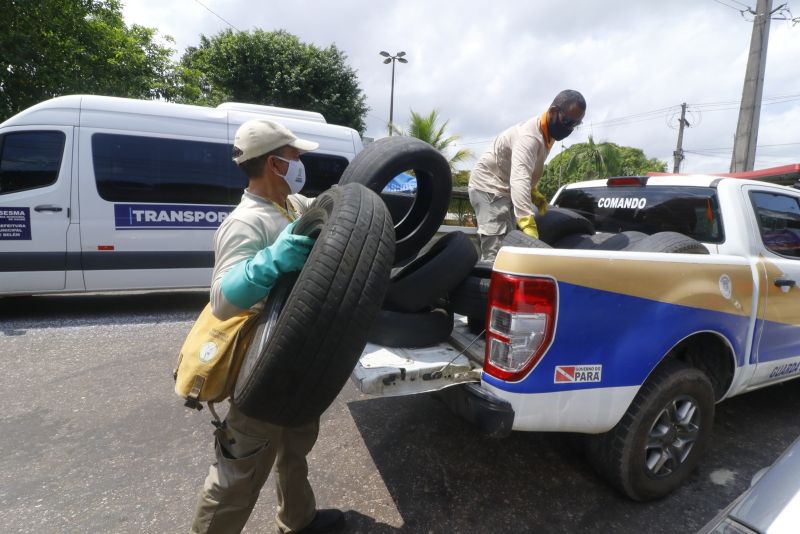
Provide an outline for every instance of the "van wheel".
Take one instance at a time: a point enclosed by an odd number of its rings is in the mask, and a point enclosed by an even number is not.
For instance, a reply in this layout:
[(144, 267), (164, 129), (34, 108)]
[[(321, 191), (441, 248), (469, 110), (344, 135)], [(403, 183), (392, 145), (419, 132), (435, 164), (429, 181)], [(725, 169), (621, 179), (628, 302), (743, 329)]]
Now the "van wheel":
[(393, 275), (384, 304), (384, 308), (408, 312), (416, 312), (432, 304), (439, 298), (444, 296), (469, 275), (478, 258), (478, 253), (469, 238), (463, 232), (452, 232), (440, 238), (427, 250), (423, 252)]
[(587, 452), (590, 461), (601, 476), (631, 499), (642, 501), (663, 497), (679, 487), (697, 465), (709, 441), (712, 429), (715, 404), (713, 387), (704, 373), (681, 362), (669, 361), (664, 364), (641, 388), (621, 421), (609, 432), (588, 437)]
[(235, 386), (234, 403), (248, 416), (282, 426), (297, 426), (317, 419), (336, 397), (354, 368), (367, 341), (367, 336), (378, 313), (388, 285), (394, 247), (391, 218), (384, 204), (376, 194), (357, 183), (332, 188), (320, 196), (309, 211), (303, 215), (295, 233), (318, 237), (309, 257), (299, 276), (283, 276), (269, 293)]
[(417, 193), (409, 208), (394, 221), (396, 245), (395, 264), (411, 258), (432, 238), (443, 221), (449, 205), (452, 188), (452, 179), (449, 164), (442, 154), (428, 143), (412, 137), (393, 136), (381, 139), (370, 144), (353, 159), (340, 178), (339, 184), (360, 183), (380, 194), (388, 183), (396, 176), (405, 171), (413, 170), (417, 181)]

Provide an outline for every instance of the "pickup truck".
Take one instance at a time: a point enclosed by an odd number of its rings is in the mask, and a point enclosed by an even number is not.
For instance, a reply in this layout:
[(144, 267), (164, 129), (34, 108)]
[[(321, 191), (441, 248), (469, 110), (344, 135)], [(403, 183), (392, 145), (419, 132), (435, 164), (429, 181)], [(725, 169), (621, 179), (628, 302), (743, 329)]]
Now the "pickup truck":
[(470, 334), (465, 318), (458, 318), (449, 342), (420, 349), (367, 346), (351, 377), (363, 393), (384, 396), (436, 391), (456, 413), (465, 417), (491, 436), (502, 437), (513, 431), (548, 431), (584, 434), (587, 454), (598, 473), (633, 500), (660, 498), (677, 488), (697, 465), (712, 431), (715, 404), (732, 396), (800, 377), (800, 190), (758, 181), (697, 175), (620, 178), (582, 182), (561, 187), (550, 204), (575, 211), (591, 221), (598, 233), (680, 232), (700, 242), (709, 255), (622, 250), (502, 247), (492, 267), (484, 336)]

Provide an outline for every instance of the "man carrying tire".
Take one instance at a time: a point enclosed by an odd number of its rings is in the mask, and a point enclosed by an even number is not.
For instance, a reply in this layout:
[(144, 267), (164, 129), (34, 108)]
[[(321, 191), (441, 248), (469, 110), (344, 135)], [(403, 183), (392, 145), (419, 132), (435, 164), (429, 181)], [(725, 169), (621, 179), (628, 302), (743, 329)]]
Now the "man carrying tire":
[[(211, 304), (214, 315), (223, 320), (249, 309), (258, 310), (269, 291), (282, 274), (301, 270), (314, 243), (312, 238), (293, 234), (292, 214), (301, 212), (311, 204), (307, 198), (297, 195), (305, 181), (305, 172), (299, 154), (318, 148), (318, 143), (299, 139), (282, 125), (266, 120), (251, 120), (241, 125), (235, 136), (233, 159), (248, 177), (248, 185), (239, 204), (220, 226), (214, 237), (215, 259), (211, 291)], [(314, 495), (308, 480), (307, 456), (318, 438), (319, 419), (297, 427), (283, 427), (248, 417), (232, 401), (226, 420), (215, 433), (216, 462), (211, 466), (200, 496), (192, 528), (193, 533), (238, 533), (243, 529), (274, 464), (278, 507), (276, 520), (280, 534), (338, 532), (344, 525), (344, 515), (339, 509), (317, 510)]]
[(564, 90), (557, 95), (548, 109), (543, 114), (511, 127), (499, 134), (494, 140), (490, 148), (483, 154), (470, 174), (468, 191), (470, 201), (476, 213), (482, 261), (492, 261), (499, 250), (504, 236), (517, 227), (531, 237), (538, 238), (538, 231), (534, 217), (534, 205), (541, 216), (547, 211), (548, 201), (538, 190), (537, 184), (543, 173), (545, 161), (554, 142), (564, 139), (582, 122), (586, 108), (585, 100), (579, 92), (572, 90)]

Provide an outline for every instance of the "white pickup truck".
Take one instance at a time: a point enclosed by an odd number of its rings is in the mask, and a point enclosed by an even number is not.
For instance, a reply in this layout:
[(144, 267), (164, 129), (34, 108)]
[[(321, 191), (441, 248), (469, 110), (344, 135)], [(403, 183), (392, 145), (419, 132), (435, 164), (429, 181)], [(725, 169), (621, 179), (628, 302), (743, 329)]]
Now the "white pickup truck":
[(587, 454), (600, 474), (632, 499), (645, 500), (664, 496), (679, 486), (697, 464), (712, 430), (715, 403), (748, 391), (800, 377), (800, 195), (800, 190), (757, 181), (709, 176), (664, 176), (590, 181), (561, 187), (551, 204), (574, 210), (590, 220), (599, 233), (676, 231), (696, 239), (709, 251), (708, 255), (621, 250), (502, 247), (493, 266), (486, 315), (485, 340), (470, 333), (463, 317), (457, 324), (449, 342), (423, 349), (393, 349), (368, 345), (351, 378), (364, 393), (387, 396), (438, 390), (450, 407), (493, 436), (501, 437), (513, 430), (587, 433)]

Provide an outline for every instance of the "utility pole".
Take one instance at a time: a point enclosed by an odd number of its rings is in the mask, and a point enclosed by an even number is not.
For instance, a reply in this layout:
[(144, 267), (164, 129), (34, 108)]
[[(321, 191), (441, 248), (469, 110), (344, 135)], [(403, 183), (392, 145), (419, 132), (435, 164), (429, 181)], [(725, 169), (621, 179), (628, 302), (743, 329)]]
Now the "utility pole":
[(674, 152), (674, 160), (673, 173), (678, 174), (680, 171), (681, 162), (685, 158), (682, 147), (684, 128), (690, 126), (689, 122), (685, 119), (687, 104), (682, 102), (681, 107), (681, 115), (679, 123), (679, 131), (676, 149)]
[[(753, 171), (759, 123), (770, 23), (772, 12), (772, 0), (758, 0), (754, 17), (750, 48), (737, 127), (734, 142), (730, 171), (734, 172)], [(782, 4), (776, 11), (784, 7)]]

